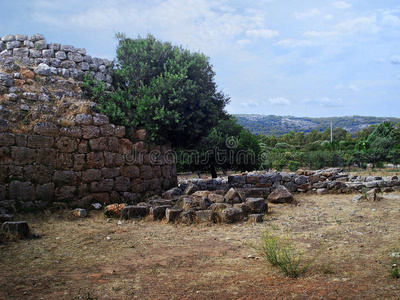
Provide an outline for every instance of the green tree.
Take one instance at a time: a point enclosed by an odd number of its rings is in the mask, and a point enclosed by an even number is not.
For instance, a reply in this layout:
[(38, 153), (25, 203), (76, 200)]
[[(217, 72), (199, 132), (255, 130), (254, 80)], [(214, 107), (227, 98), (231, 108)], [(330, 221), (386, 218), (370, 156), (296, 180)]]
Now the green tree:
[(113, 91), (107, 92), (101, 89), (101, 84), (90, 81), (86, 81), (86, 88), (94, 101), (98, 102), (101, 111), (109, 116), (112, 122), (126, 126), (128, 130), (143, 128), (147, 131), (149, 138), (158, 143), (168, 142), (174, 147), (190, 148), (197, 144), (218, 122), (225, 114), (224, 107), (229, 102), (229, 98), (218, 90), (214, 78), (215, 74), (207, 56), (198, 52), (193, 52), (171, 44), (167, 42), (161, 42), (151, 35), (144, 38), (139, 37), (135, 39), (128, 38), (123, 34), (117, 34), (116, 66), (113, 76)]

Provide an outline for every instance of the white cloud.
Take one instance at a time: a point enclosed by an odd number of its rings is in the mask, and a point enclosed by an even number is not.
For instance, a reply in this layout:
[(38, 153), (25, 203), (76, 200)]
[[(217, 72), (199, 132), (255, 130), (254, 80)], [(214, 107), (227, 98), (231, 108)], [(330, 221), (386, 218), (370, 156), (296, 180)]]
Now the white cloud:
[(304, 104), (312, 105), (316, 105), (324, 107), (335, 107), (342, 106), (343, 104), (343, 100), (339, 98), (335, 100), (331, 99), (327, 97), (322, 97), (324, 98), (316, 99), (306, 99), (302, 101), (300, 101)]
[(309, 18), (321, 15), (321, 11), (317, 9), (314, 8), (307, 12), (295, 12), (294, 15), (295, 18), (300, 20), (304, 20)]
[(338, 1), (331, 4), (336, 8), (341, 9), (349, 9), (352, 5), (344, 1)]
[(243, 102), (241, 102), (241, 106), (246, 108), (250, 108), (259, 107), (259, 104), (257, 102), (253, 101), (249, 100), (251, 101)]
[(360, 89), (357, 85), (353, 84), (351, 84), (350, 86), (349, 84), (349, 89), (356, 92), (360, 91)]
[(276, 105), (289, 105), (290, 103), (291, 102), (287, 99), (283, 97), (279, 97), (275, 98), (271, 98), (267, 100), (268, 103)]
[(247, 36), (252, 37), (258, 38), (259, 37), (267, 39), (274, 37), (279, 35), (279, 32), (275, 30), (265, 29), (253, 29), (251, 30), (247, 30), (246, 33)]
[(395, 55), (391, 57), (390, 62), (393, 64), (400, 64), (400, 55)]
[(381, 21), (383, 25), (394, 27), (399, 27), (400, 25), (400, 18), (396, 16), (390, 14), (383, 16), (383, 17)]

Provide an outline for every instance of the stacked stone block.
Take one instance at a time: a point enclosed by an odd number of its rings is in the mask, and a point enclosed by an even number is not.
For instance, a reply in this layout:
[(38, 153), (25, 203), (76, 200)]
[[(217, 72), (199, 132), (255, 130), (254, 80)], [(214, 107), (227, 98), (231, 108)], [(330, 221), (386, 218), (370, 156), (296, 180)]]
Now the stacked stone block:
[(35, 67), (35, 73), (39, 75), (46, 76), (58, 75), (67, 78), (71, 77), (77, 80), (81, 80), (84, 76), (88, 75), (106, 83), (109, 87), (112, 81), (110, 72), (113, 67), (113, 63), (105, 59), (93, 58), (87, 54), (85, 49), (81, 48), (77, 48), (71, 45), (66, 45), (58, 43), (48, 43), (43, 35), (37, 34), (31, 36), (16, 34), (18, 35), (8, 35), (0, 38), (0, 59), (4, 65), (7, 61), (19, 62), (26, 66)]
[(30, 210), (44, 207), (54, 202), (62, 202), (73, 205), (88, 205), (93, 202), (107, 203), (116, 202), (122, 202), (131, 203), (137, 201), (144, 194), (157, 193), (176, 185), (176, 169), (168, 146), (148, 145), (141, 141), (134, 143), (125, 138), (125, 127), (110, 124), (107, 116), (99, 114), (79, 114), (71, 121), (69, 126), (60, 126), (56, 124), (47, 122), (35, 124), (34, 134), (29, 135), (8, 132), (7, 123), (0, 128), (0, 207), (13, 210)]

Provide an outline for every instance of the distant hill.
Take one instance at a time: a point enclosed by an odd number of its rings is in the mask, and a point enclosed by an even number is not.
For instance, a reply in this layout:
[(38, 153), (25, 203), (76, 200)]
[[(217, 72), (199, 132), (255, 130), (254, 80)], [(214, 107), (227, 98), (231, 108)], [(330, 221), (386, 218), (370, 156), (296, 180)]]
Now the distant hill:
[(324, 131), (325, 129), (330, 127), (331, 121), (334, 128), (340, 127), (346, 130), (350, 133), (353, 133), (374, 124), (379, 124), (386, 121), (396, 124), (400, 122), (400, 118), (395, 118), (355, 116), (321, 118), (294, 117), (290, 116), (258, 115), (256, 114), (239, 114), (235, 115), (238, 123), (248, 129), (254, 134), (259, 135), (282, 135), (288, 133), (289, 131), (298, 132), (302, 131), (306, 133), (315, 129), (319, 131)]

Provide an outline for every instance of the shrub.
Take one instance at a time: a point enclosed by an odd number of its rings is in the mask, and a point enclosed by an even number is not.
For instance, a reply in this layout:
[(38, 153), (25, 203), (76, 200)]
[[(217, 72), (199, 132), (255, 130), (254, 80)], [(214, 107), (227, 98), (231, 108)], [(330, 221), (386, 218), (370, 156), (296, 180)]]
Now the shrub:
[(278, 160), (274, 160), (272, 164), (272, 167), (276, 170), (280, 172), (285, 167), (287, 163), (285, 159), (276, 159)]
[(294, 172), (298, 170), (300, 167), (300, 162), (294, 161), (289, 161), (288, 166), (288, 167), (290, 170), (290, 171)]
[(265, 258), (265, 260), (273, 266), (278, 268), (286, 277), (296, 278), (300, 276), (305, 273), (318, 256), (320, 251), (310, 260), (307, 262), (303, 262), (304, 251), (298, 251), (296, 246), (293, 243), (293, 242), (286, 239), (283, 241), (278, 237), (273, 235), (269, 232), (265, 231), (261, 238), (261, 247), (255, 249)]

